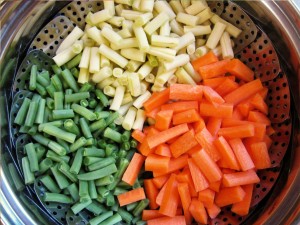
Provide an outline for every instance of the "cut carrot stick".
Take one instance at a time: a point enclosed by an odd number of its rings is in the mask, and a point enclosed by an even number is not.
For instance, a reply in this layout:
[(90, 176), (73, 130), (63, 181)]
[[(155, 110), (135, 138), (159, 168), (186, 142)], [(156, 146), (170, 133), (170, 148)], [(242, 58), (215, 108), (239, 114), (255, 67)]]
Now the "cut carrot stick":
[(155, 108), (150, 111), (145, 111), (145, 115), (149, 118), (156, 119), (157, 112), (158, 113), (161, 109), (161, 107), (156, 107), (158, 108)]
[(155, 124), (155, 128), (159, 130), (159, 131), (166, 130), (170, 127), (171, 122), (173, 114), (173, 110), (160, 110), (156, 115), (155, 121), (156, 120)]
[(202, 98), (203, 90), (203, 86), (199, 85), (193, 86), (195, 85), (185, 84), (172, 84), (170, 87), (170, 99), (173, 100), (201, 100)]
[(169, 145), (165, 144), (161, 144), (157, 146), (155, 150), (155, 153), (158, 155), (169, 157), (171, 157), (172, 156), (171, 151)]
[(151, 150), (150, 148), (147, 141), (144, 141), (140, 144), (139, 144), (137, 148), (140, 153), (145, 156), (147, 156), (152, 152), (152, 148)]
[(198, 101), (180, 101), (178, 102), (174, 102), (162, 105), (161, 108), (161, 110), (173, 110), (174, 113), (176, 113), (184, 111), (191, 109), (194, 109), (198, 111), (199, 106)]
[(254, 122), (262, 123), (267, 125), (267, 126), (271, 125), (271, 121), (270, 120), (267, 116), (260, 112), (254, 111), (250, 111), (248, 116), (248, 120)]
[(200, 151), (202, 148), (198, 143), (197, 145), (192, 148), (189, 150), (187, 152), (188, 155), (191, 156), (196, 152)]
[(250, 81), (250, 82), (243, 85), (223, 97), (226, 103), (231, 103), (234, 105), (236, 105), (242, 101), (257, 93), (263, 89), (262, 83), (261, 83), (260, 79), (255, 79), (257, 80)]
[(241, 172), (228, 173), (223, 175), (223, 186), (225, 187), (229, 187), (245, 185), (250, 184), (258, 183), (260, 180), (256, 173), (252, 168), (251, 170), (249, 170)]
[(198, 112), (194, 109), (192, 109), (184, 111), (174, 114), (173, 119), (173, 125), (175, 125), (187, 123), (191, 123), (196, 122), (200, 120), (200, 116)]
[(240, 138), (253, 137), (254, 135), (254, 125), (252, 124), (244, 124), (246, 125), (242, 125), (231, 127), (222, 128), (218, 131), (218, 135), (223, 136), (226, 138)]
[(150, 148), (153, 148), (159, 145), (160, 144), (164, 143), (171, 139), (184, 133), (188, 131), (189, 130), (187, 124), (181, 124), (176, 126), (175, 126), (164, 131), (162, 131), (157, 134), (149, 136), (147, 136), (146, 141), (147, 141)]
[(228, 141), (234, 153), (242, 171), (247, 171), (245, 170), (253, 169), (255, 166), (250, 156), (243, 143), (241, 139), (235, 138), (237, 139), (231, 139)]
[(211, 182), (209, 185), (209, 187), (210, 189), (216, 192), (219, 192), (221, 184), (221, 180), (218, 181), (214, 182)]
[(204, 224), (207, 224), (207, 221), (208, 219), (206, 211), (202, 202), (196, 199), (192, 199), (189, 209), (190, 212), (196, 221), (196, 222)]
[(163, 217), (162, 217), (150, 220), (147, 221), (147, 225), (169, 225), (167, 224), (172, 225), (186, 225), (185, 218), (184, 216), (179, 216), (169, 217), (165, 216)]
[(203, 93), (205, 97), (209, 102), (214, 103), (221, 104), (225, 102), (223, 98), (215, 91), (212, 88), (205, 86), (203, 88)]
[(133, 157), (130, 162), (128, 166), (123, 175), (122, 180), (123, 181), (131, 185), (133, 185), (136, 180), (145, 160), (144, 156), (138, 153), (134, 153)]
[(237, 110), (236, 106), (233, 110), (232, 119), (240, 120), (244, 119), (243, 115), (238, 111), (240, 110)]
[(146, 209), (148, 210), (143, 210), (142, 215), (142, 220), (146, 221), (162, 217), (164, 216), (158, 212), (160, 211), (156, 210), (150, 210)]
[(134, 130), (131, 135), (134, 139), (140, 143), (142, 143), (144, 140), (146, 136), (141, 130)]
[(227, 71), (225, 68), (226, 65), (228, 64), (230, 60), (225, 59), (227, 60), (222, 60), (211, 64), (202, 66), (198, 68), (198, 71), (201, 76), (203, 79), (207, 79), (216, 77), (224, 75), (222, 76), (224, 76)]
[(143, 104), (145, 109), (145, 110), (149, 112), (158, 107), (164, 104), (169, 100), (170, 90), (168, 87), (167, 89), (163, 90), (163, 91), (156, 94), (152, 94), (150, 98)]
[[(180, 216), (183, 215), (183, 209), (181, 208), (179, 208), (180, 206), (177, 208), (176, 212), (176, 216)], [(181, 204), (181, 201), (179, 201), (179, 204)]]
[(205, 122), (203, 118), (200, 118), (200, 120), (194, 123), (193, 122), (193, 126), (195, 133), (196, 133), (200, 132), (202, 129), (206, 127), (206, 126)]
[(217, 216), (221, 211), (221, 210), (217, 205), (213, 203), (214, 204), (206, 205), (204, 204), (208, 214), (211, 219), (213, 219), (217, 217)]
[[(157, 204), (160, 205), (162, 204), (163, 198), (164, 195), (166, 190), (167, 182), (166, 182), (160, 190), (157, 196), (156, 201)], [(169, 181), (169, 178), (168, 179)]]
[(268, 107), (263, 98), (258, 92), (251, 100), (250, 102), (255, 108), (261, 112), (266, 115), (268, 114)]
[(190, 171), (188, 164), (183, 170), (182, 172), (177, 175), (177, 181), (180, 182), (184, 183), (188, 183), (190, 194), (192, 197), (196, 197), (198, 196), (198, 192), (196, 192), (192, 177)]
[(204, 190), (203, 190), (198, 193), (198, 200), (200, 200), (205, 206), (205, 207), (209, 205), (212, 205), (214, 202), (215, 195), (215, 191), (212, 190), (208, 188)]
[(131, 203), (136, 202), (140, 200), (142, 200), (146, 198), (145, 193), (143, 188), (138, 188), (121, 194), (117, 196), (119, 203), (121, 207), (125, 205), (127, 205)]
[(162, 175), (164, 176), (155, 177), (152, 179), (155, 186), (159, 189), (161, 189), (166, 182), (169, 178), (169, 175)]
[(189, 208), (191, 201), (191, 196), (189, 191), (189, 187), (187, 183), (179, 183), (178, 186), (178, 191), (181, 201), (184, 213), (184, 216), (187, 224), (191, 224), (193, 219), (191, 214), (189, 210)]
[(217, 56), (211, 51), (206, 54), (200, 57), (193, 61), (192, 60), (192, 64), (195, 70), (197, 71), (199, 68), (200, 67), (213, 63), (217, 62), (219, 61)]
[(176, 158), (188, 151), (190, 149), (197, 145), (198, 143), (194, 137), (194, 132), (192, 129), (181, 136), (174, 142), (170, 145), (170, 149), (173, 156), (174, 157)]
[(265, 87), (259, 92), (258, 93), (265, 101), (268, 93), (268, 89), (269, 88)]
[(265, 135), (263, 141), (264, 142), (266, 143), (267, 147), (267, 149), (270, 149), (271, 146), (273, 141), (272, 140), (268, 135)]
[(266, 134), (269, 136), (273, 136), (271, 135), (275, 134), (275, 132), (276, 132), (272, 126), (268, 126), (266, 129)]
[(173, 217), (176, 215), (176, 211), (178, 206), (179, 201), (178, 184), (176, 180), (176, 175), (174, 174), (172, 174), (166, 184), (166, 188), (165, 192), (163, 196), (162, 202), (160, 206), (159, 212), (167, 216)]
[(218, 166), (215, 162), (209, 155), (206, 151), (202, 149), (198, 152), (193, 154), (192, 157), (194, 161), (194, 162), (200, 169), (209, 182), (214, 182), (220, 180), (222, 177), (222, 173)]
[(248, 147), (248, 151), (254, 164), (256, 169), (263, 169), (270, 168), (271, 166), (271, 162), (267, 146), (265, 142), (257, 142), (259, 143), (255, 143), (251, 144), (250, 149)]
[(200, 103), (200, 115), (203, 116), (215, 117), (222, 118), (230, 118), (232, 117), (233, 109), (233, 105), (231, 104), (226, 103), (222, 104), (212, 104), (204, 101)]
[(232, 206), (231, 211), (241, 216), (246, 216), (249, 212), (252, 197), (253, 189), (254, 185), (253, 184), (249, 184), (249, 185), (242, 186), (243, 189), (245, 193), (245, 196), (243, 200), (237, 203), (234, 203)]
[(207, 122), (207, 126), (206, 124), (207, 129), (211, 134), (214, 138), (217, 134), (219, 129), (220, 129), (222, 122), (222, 118), (212, 117), (210, 117)]
[(162, 172), (167, 173), (169, 167), (169, 163), (170, 159), (169, 157), (162, 156), (154, 154), (149, 154), (145, 161), (145, 170), (148, 171), (158, 171)]
[(146, 195), (149, 200), (149, 208), (152, 209), (156, 209), (160, 206), (156, 203), (156, 199), (159, 192), (157, 188), (153, 183), (151, 179), (145, 179), (144, 182), (144, 186)]
[(236, 186), (234, 187), (222, 188), (217, 194), (216, 192), (215, 200), (215, 204), (220, 207), (221, 207), (233, 204), (239, 202), (240, 202), (244, 199), (245, 195), (245, 191), (240, 186)]
[(206, 189), (207, 187), (208, 189), (209, 184), (207, 180), (204, 176), (200, 169), (198, 167), (192, 159), (188, 159), (188, 163), (190, 171), (194, 185), (196, 191), (198, 192)]
[(215, 90), (220, 96), (224, 96), (229, 93), (235, 90), (239, 87), (238, 83), (237, 83), (231, 79), (227, 78), (226, 78), (224, 82), (223, 82), (215, 88)]
[(226, 70), (231, 74), (236, 76), (236, 77), (240, 79), (248, 82), (253, 80), (254, 78), (254, 72), (246, 65), (241, 61), (238, 59), (232, 59), (226, 66)]
[(217, 139), (216, 139), (214, 143), (219, 152), (221, 156), (221, 159), (225, 162), (228, 167), (235, 170), (239, 170), (239, 165), (233, 151), (230, 146), (226, 140), (223, 136), (222, 136)]
[(220, 159), (220, 155), (218, 151), (214, 145), (213, 143), (214, 139), (207, 129), (205, 128), (204, 127), (201, 131), (195, 134), (195, 137), (198, 142), (202, 147), (209, 155), (214, 161), (216, 161)]
[[(184, 154), (184, 155), (181, 156), (177, 158), (171, 158), (169, 164), (168, 172), (167, 173), (171, 173), (179, 170), (183, 168), (187, 165), (187, 162), (188, 156)], [(160, 171), (154, 171), (153, 174), (154, 177), (165, 175), (166, 173)]]
[(222, 77), (218, 77), (209, 79), (204, 79), (203, 81), (203, 85), (208, 86), (214, 89), (215, 89), (224, 82), (225, 82), (226, 79), (231, 79), (229, 80), (235, 81), (235, 76), (226, 76)]
[(247, 118), (250, 111), (254, 109), (254, 108), (250, 102), (243, 102), (239, 103), (236, 107), (242, 115), (243, 117)]

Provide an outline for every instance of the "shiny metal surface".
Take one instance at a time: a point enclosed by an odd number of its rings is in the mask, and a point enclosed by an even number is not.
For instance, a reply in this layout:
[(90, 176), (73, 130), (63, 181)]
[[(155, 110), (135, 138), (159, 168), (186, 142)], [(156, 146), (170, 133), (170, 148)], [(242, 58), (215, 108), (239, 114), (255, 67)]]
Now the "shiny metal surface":
[[(295, 7), (297, 1), (235, 1), (252, 16), (268, 35), (273, 42), (286, 71), (289, 81), (294, 103), (293, 104), (297, 111), (296, 117), (300, 115), (300, 23), (300, 11)], [(6, 80), (3, 76), (3, 72), (9, 59), (15, 59), (17, 62), (19, 54), (23, 55), (26, 47), (47, 18), (43, 15), (52, 15), (44, 12), (55, 12), (54, 1), (7, 1), (1, 5), (0, 12), (0, 20), (2, 24), (0, 36), (0, 63), (1, 67), (0, 84), (1, 99), (5, 97), (6, 101), (1, 101), (0, 109), (6, 108), (7, 101), (11, 100), (9, 94), (11, 82), (13, 78), (11, 74)], [(299, 222), (299, 204), (300, 176), (299, 169), (300, 151), (299, 144), (300, 140), (299, 129), (297, 125), (293, 139), (294, 149), (291, 153), (291, 165), (289, 169), (289, 176), (281, 186), (282, 190), (272, 196), (272, 202), (268, 202), (259, 218), (254, 222), (257, 224), (278, 224), (287, 221), (295, 223)], [(9, 183), (9, 174), (2, 164), (0, 172), (1, 174), (1, 188), (0, 192), (1, 210), (1, 223), (17, 225), (20, 224), (40, 224), (22, 203)], [(4, 148), (9, 148), (7, 120), (5, 122), (5, 116), (2, 112), (0, 116), (1, 134), (1, 158), (6, 151)], [(4, 158), (1, 162), (6, 163)], [(66, 4), (66, 2), (60, 4)]]

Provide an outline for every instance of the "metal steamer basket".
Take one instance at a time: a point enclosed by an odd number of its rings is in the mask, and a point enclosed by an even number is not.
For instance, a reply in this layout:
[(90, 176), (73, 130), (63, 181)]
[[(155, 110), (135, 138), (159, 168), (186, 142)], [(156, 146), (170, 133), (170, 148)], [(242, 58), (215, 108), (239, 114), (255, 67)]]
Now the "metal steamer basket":
[[(300, 220), (299, 215), (299, 205), (300, 175), (299, 171), (300, 155), (300, 135), (299, 128), (300, 106), (300, 13), (292, 1), (208, 1), (212, 11), (241, 29), (241, 35), (235, 40), (234, 55), (249, 66), (268, 89), (267, 103), (269, 107), (269, 117), (275, 132), (271, 138), (273, 142), (270, 152), (272, 167), (258, 172), (261, 182), (255, 186), (251, 206), (251, 213), (246, 217), (241, 217), (231, 212), (229, 208), (225, 207), (217, 218), (211, 221), (211, 224), (298, 224)], [(1, 75), (0, 79), (1, 139), (1, 223), (6, 224), (87, 224), (90, 215), (86, 212), (75, 215), (65, 209), (64, 204), (44, 203), (40, 197), (44, 190), (40, 182), (36, 181), (33, 186), (28, 186), (18, 192), (12, 184), (11, 166), (15, 167), (15, 171), (22, 177), (22, 173), (19, 163), (22, 153), (21, 149), (28, 140), (28, 136), (20, 134), (19, 129), (11, 124), (24, 98), (31, 94), (25, 90), (28, 84), (29, 74), (28, 68), (32, 63), (45, 68), (53, 63), (51, 59), (60, 43), (71, 31), (76, 25), (83, 29), (85, 22), (84, 18), (89, 11), (95, 12), (103, 9), (102, 1), (8, 1), (1, 3), (0, 13), (1, 23), (1, 40), (0, 63)]]

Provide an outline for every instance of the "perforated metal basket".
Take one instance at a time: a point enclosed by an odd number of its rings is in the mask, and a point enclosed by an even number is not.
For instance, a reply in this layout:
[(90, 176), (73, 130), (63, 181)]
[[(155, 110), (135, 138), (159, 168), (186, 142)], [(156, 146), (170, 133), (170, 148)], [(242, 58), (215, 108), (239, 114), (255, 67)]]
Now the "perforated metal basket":
[[(289, 165), (292, 159), (291, 155), (295, 148), (293, 138), (298, 131), (298, 115), (295, 111), (295, 103), (291, 102), (291, 84), (286, 73), (292, 71), (288, 66), (281, 64), (283, 60), (278, 58), (277, 51), (282, 49), (275, 49), (274, 44), (265, 32), (266, 28), (263, 23), (257, 20), (258, 15), (254, 14), (258, 11), (255, 5), (251, 7), (254, 11), (245, 12), (236, 3), (219, 1), (210, 1), (210, 6), (214, 12), (241, 29), (242, 33), (238, 38), (234, 40), (236, 57), (239, 58), (255, 72), (255, 76), (261, 79), (263, 83), (268, 89), (267, 103), (269, 107), (269, 117), (275, 132), (272, 137), (273, 143), (270, 152), (272, 168), (264, 170), (258, 172), (261, 182), (255, 186), (251, 206), (251, 213), (246, 217), (241, 217), (231, 212), (229, 207), (225, 207), (217, 218), (211, 221), (211, 224), (229, 224), (252, 223), (261, 215), (262, 209), (272, 202), (272, 198), (288, 173), (287, 168), (294, 168)], [(20, 134), (17, 128), (11, 125), (22, 99), (29, 94), (23, 91), (27, 89), (29, 73), (26, 68), (32, 63), (46, 67), (54, 63), (48, 56), (53, 56), (58, 46), (76, 25), (83, 28), (85, 23), (84, 19), (89, 11), (95, 12), (103, 8), (102, 2), (90, 1), (77, 1), (69, 4), (61, 3), (50, 5), (47, 9), (51, 8), (50, 21), (45, 20), (37, 34), (32, 36), (29, 42), (21, 44), (25, 51), (20, 56), (19, 63), (25, 55), (25, 60), (19, 65), (14, 77), (4, 93), (6, 103), (13, 103), (10, 120), (9, 144), (2, 141), (8, 150), (8, 161), (13, 161), (17, 165), (22, 152), (19, 147), (28, 141), (26, 136)], [(28, 188), (25, 195), (31, 197), (41, 210), (40, 213), (48, 216), (50, 223), (86, 224), (89, 218), (89, 214), (83, 213), (79, 215), (74, 215), (64, 209), (64, 205), (56, 204), (45, 204), (40, 197), (44, 191), (42, 185), (38, 180), (33, 186)]]

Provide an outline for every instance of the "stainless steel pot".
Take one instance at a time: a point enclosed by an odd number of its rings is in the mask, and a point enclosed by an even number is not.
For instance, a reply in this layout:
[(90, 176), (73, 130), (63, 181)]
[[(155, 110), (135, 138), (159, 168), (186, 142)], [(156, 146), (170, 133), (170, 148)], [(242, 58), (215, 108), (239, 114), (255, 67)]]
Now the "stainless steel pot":
[[(299, 224), (300, 220), (299, 215), (300, 173), (299, 169), (300, 159), (300, 133), (299, 129), (300, 101), (300, 11), (295, 1), (237, 1), (236, 3), (243, 7), (255, 20), (255, 21), (267, 34), (274, 44), (282, 62), (282, 66), (287, 74), (293, 99), (293, 105), (295, 109), (294, 122), (295, 130), (292, 140), (294, 148), (288, 153), (291, 160), (287, 168), (287, 177), (281, 179), (276, 186), (268, 200), (260, 211), (258, 216), (254, 218), (252, 222), (256, 224)], [(1, 189), (0, 193), (1, 209), (1, 220), (2, 224), (42, 224), (39, 220), (43, 219), (43, 215), (39, 213), (37, 206), (30, 204), (30, 199), (24, 199), (24, 196), (17, 194), (10, 184), (10, 175), (8, 174), (7, 165), (10, 155), (11, 144), (9, 139), (8, 118), (8, 106), (11, 100), (10, 91), (16, 66), (19, 65), (26, 53), (26, 49), (39, 29), (43, 27), (47, 20), (69, 2), (63, 1), (56, 2), (52, 1), (3, 1), (0, 7), (1, 35), (0, 57), (1, 73), (0, 82), (1, 94), (0, 98), (1, 152)], [(26, 206), (23, 202), (27, 202)]]

